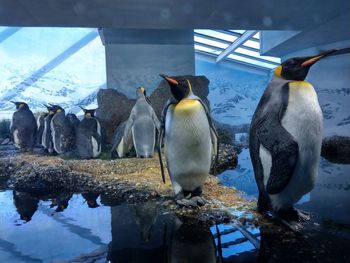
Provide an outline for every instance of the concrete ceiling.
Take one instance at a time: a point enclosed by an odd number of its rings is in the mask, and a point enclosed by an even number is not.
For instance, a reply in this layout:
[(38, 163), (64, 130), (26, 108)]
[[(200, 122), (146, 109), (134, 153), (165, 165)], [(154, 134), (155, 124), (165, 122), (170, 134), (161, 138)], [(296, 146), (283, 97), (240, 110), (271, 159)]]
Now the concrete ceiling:
[(0, 0), (0, 26), (43, 26), (66, 27), (101, 27), (154, 29), (159, 28), (180, 28), (245, 29), (304, 30), (320, 26), (325, 22), (338, 16), (348, 15), (350, 22), (350, 0), (344, 0), (263, 0), (220, 0), (216, 1), (190, 0)]

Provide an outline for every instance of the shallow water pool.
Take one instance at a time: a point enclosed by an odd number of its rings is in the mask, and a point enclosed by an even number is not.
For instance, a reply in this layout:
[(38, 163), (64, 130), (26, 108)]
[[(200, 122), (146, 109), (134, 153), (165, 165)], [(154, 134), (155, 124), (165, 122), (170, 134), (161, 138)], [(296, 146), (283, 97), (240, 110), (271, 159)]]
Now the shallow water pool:
[[(0, 191), (0, 262), (158, 262), (275, 262), (350, 262), (350, 225), (349, 192), (350, 166), (334, 164), (322, 160), (320, 167), (320, 174), (315, 188), (310, 194), (303, 197), (297, 206), (312, 212), (312, 218), (301, 233), (294, 234), (281, 227), (275, 228), (273, 224), (256, 227), (250, 224), (235, 222), (207, 227), (191, 222), (182, 221), (173, 214), (160, 209), (161, 204), (156, 202), (148, 202), (141, 204), (128, 204), (120, 200), (92, 193), (63, 193), (44, 196), (34, 196), (26, 193), (5, 189)], [(239, 166), (234, 170), (225, 172), (219, 176), (224, 184), (238, 188), (249, 198), (255, 198), (257, 193), (248, 153), (245, 148), (239, 156)], [(241, 217), (250, 217), (253, 215), (245, 213)], [(236, 216), (238, 211), (232, 211)]]

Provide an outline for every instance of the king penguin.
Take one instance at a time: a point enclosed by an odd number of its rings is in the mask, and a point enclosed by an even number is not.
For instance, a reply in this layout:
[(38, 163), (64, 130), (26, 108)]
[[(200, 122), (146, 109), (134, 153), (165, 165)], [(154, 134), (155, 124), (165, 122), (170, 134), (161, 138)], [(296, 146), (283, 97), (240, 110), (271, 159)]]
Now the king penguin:
[(166, 104), (163, 110), (163, 114), (160, 134), (158, 144), (158, 151), (163, 179), (164, 182), (164, 174), (160, 149), (164, 136), (164, 142), (166, 161), (168, 170), (177, 202), (181, 206), (193, 206), (202, 205), (206, 202), (201, 196), (204, 182), (209, 173), (213, 160), (217, 160), (218, 149), (217, 145), (218, 139), (217, 133), (206, 105), (202, 102), (200, 98), (193, 94), (191, 84), (189, 80), (182, 78), (169, 77), (162, 74), (160, 76), (164, 78), (169, 84), (172, 97)]
[(156, 139), (156, 132), (159, 128), (159, 121), (146, 95), (146, 91), (143, 87), (139, 87), (136, 92), (137, 94), (137, 100), (134, 106), (131, 111), (130, 115), (125, 125), (124, 134), (124, 138), (128, 138), (132, 136), (133, 143), (136, 153), (137, 157), (146, 158), (153, 156)]
[(34, 116), (32, 112), (27, 104), (23, 102), (16, 102), (10, 101), (16, 105), (16, 110), (13, 115), (11, 124), (10, 129), (12, 139), (15, 145), (22, 151), (32, 151), (36, 143), (37, 133), (37, 124)]
[(58, 154), (62, 154), (72, 152), (75, 148), (76, 143), (75, 132), (73, 124), (65, 114), (65, 110), (58, 105), (50, 105), (55, 108), (55, 113), (51, 121), (51, 131), (54, 148)]
[(55, 113), (55, 111), (54, 107), (47, 105), (43, 105), (47, 108), (48, 112), (47, 116), (44, 119), (44, 128), (42, 138), (42, 144), (46, 150), (49, 154), (53, 154), (55, 153), (51, 131), (51, 121)]
[(252, 163), (259, 192), (258, 205), (258, 212), (265, 212), (270, 210), (276, 218), (293, 230), (298, 230), (303, 226), (299, 223), (310, 218), (309, 213), (293, 208), (294, 204), (305, 194), (313, 190), (317, 174), (322, 142), (322, 114), (316, 93), (312, 84), (305, 80), (311, 66), (334, 51), (329, 51), (310, 57), (300, 57), (288, 59), (276, 68), (271, 81), (262, 96), (253, 116), (250, 131), (249, 146)]
[(42, 140), (45, 124), (45, 117), (49, 114), (46, 112), (39, 112), (37, 116), (36, 115), (37, 127), (37, 143), (38, 145), (42, 145)]
[(101, 126), (99, 122), (95, 117), (95, 109), (90, 109), (90, 110), (82, 108), (84, 112), (84, 118), (79, 124), (77, 128), (76, 134), (77, 142), (76, 144), (77, 148), (77, 152), (80, 158), (84, 159), (97, 158), (101, 153)]

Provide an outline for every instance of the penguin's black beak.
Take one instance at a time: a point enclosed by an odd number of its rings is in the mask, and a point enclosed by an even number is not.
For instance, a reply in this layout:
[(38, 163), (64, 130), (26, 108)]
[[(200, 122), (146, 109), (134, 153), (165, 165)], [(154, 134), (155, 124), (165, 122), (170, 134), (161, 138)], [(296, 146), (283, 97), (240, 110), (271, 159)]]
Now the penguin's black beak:
[(308, 59), (301, 64), (301, 67), (310, 67), (322, 58), (325, 56), (323, 55), (319, 55)]
[(170, 83), (170, 84), (179, 85), (178, 81), (177, 81), (174, 79), (169, 77), (164, 74), (160, 74), (160, 76)]
[(12, 103), (16, 105), (17, 103), (13, 101), (9, 101)]
[(310, 57), (305, 61), (303, 62), (301, 66), (304, 67), (310, 67), (318, 61), (323, 58), (328, 56), (337, 54), (346, 49), (339, 50), (335, 49), (330, 49), (332, 50), (325, 51), (316, 56)]

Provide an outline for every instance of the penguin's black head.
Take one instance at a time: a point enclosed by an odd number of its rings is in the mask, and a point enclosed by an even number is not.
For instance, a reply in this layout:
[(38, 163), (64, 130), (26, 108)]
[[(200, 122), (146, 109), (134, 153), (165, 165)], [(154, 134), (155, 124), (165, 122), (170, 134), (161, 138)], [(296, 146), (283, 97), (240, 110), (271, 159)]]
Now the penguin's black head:
[(65, 112), (65, 110), (60, 106), (58, 105), (49, 104), (53, 109), (55, 114), (56, 113)]
[(55, 111), (54, 107), (44, 104), (43, 105), (47, 108), (48, 112), (48, 115), (51, 115), (55, 113)]
[(185, 98), (189, 95), (192, 90), (189, 80), (183, 78), (173, 77), (169, 77), (163, 74), (160, 74), (160, 76), (166, 80), (170, 86), (171, 92), (174, 98), (179, 101)]
[(146, 91), (144, 87), (143, 86), (139, 86), (141, 87), (138, 87), (136, 93), (137, 93), (137, 97), (139, 98), (142, 97), (146, 97), (147, 95), (146, 96)]
[(14, 104), (15, 104), (16, 108), (16, 110), (23, 109), (29, 109), (29, 107), (25, 102), (21, 102), (9, 101)]
[(81, 107), (79, 107), (83, 110), (84, 114), (84, 117), (87, 118), (95, 117), (95, 113), (96, 109), (85, 109)]
[(301, 57), (299, 57), (291, 58), (285, 61), (275, 69), (274, 73), (278, 76), (288, 80), (292, 80), (301, 81), (305, 80), (306, 77), (312, 65), (313, 65), (322, 58), (336, 51), (337, 50), (330, 50), (315, 56)]

